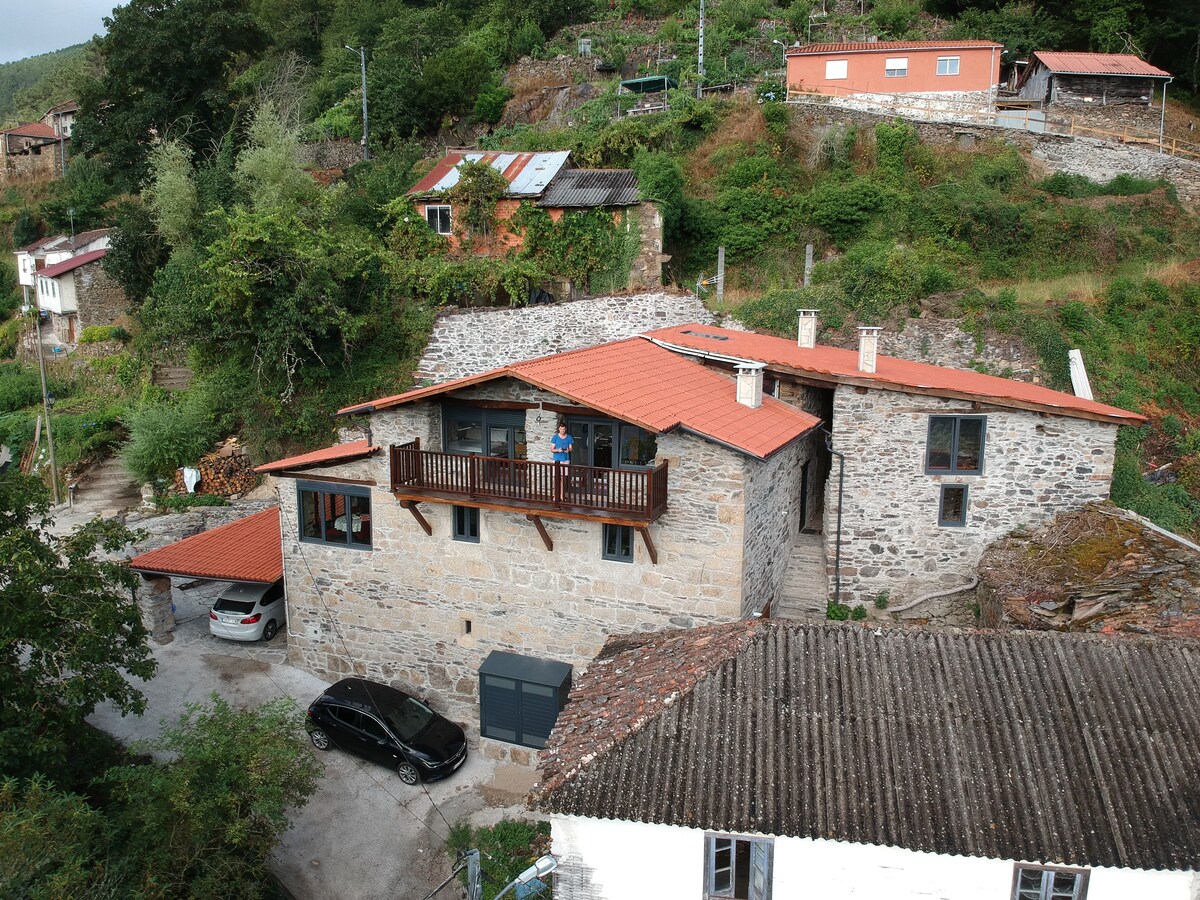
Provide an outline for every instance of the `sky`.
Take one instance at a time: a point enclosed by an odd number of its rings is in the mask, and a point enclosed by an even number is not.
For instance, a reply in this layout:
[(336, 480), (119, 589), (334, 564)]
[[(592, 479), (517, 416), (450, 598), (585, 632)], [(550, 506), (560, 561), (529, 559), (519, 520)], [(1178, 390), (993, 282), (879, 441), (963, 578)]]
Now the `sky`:
[(104, 30), (102, 19), (110, 14), (113, 8), (121, 4), (123, 0), (0, 0), (0, 64), (82, 43)]

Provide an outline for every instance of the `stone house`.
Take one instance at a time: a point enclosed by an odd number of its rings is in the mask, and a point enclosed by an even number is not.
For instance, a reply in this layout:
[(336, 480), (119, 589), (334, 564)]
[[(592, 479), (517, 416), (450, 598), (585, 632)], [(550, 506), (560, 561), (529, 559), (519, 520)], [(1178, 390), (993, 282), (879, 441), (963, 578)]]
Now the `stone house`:
[(549, 817), (557, 869), (553, 894), (562, 900), (831, 898), (1069, 900), (1194, 900), (1200, 887), (1200, 822), (1195, 803), (1195, 760), (1200, 750), (1200, 646), (1194, 641), (1016, 632), (932, 633), (921, 629), (758, 621), (612, 637), (576, 683), (540, 761), (534, 808)]
[(989, 99), (999, 80), (1002, 45), (988, 41), (966, 40), (962, 41), (892, 41), (824, 43), (789, 48), (785, 53), (788, 92), (812, 93), (841, 97), (900, 94), (943, 99)]
[(501, 255), (521, 249), (524, 237), (508, 223), (524, 201), (544, 210), (556, 222), (569, 210), (610, 209), (615, 222), (626, 230), (637, 230), (638, 248), (631, 266), (628, 287), (639, 291), (661, 286), (663, 262), (670, 258), (662, 253), (662, 217), (655, 204), (641, 199), (633, 170), (572, 168), (568, 151), (538, 153), (486, 152), (454, 152), (448, 154), (406, 193), (433, 231), (445, 237), (453, 249), (465, 245), (463, 226), (445, 193), (459, 182), (459, 167), (465, 162), (483, 162), (502, 175), (508, 184), (507, 194), (497, 202), (495, 212), (496, 226), (492, 234), (471, 236), (471, 252), (480, 255)]
[(98, 249), (70, 257), (36, 272), (37, 303), (39, 309), (50, 314), (52, 328), (59, 340), (65, 343), (75, 343), (83, 329), (92, 326), (111, 325), (128, 312), (128, 300), (119, 283), (105, 272), (101, 263), (108, 249)]
[(1020, 98), (1065, 108), (1087, 108), (1129, 104), (1149, 108), (1156, 88), (1172, 81), (1171, 74), (1144, 61), (1136, 55), (1074, 52), (1036, 51), (1030, 64), (1022, 72), (1015, 88)]
[[(478, 719), (486, 747), (503, 756), (512, 743), (540, 747), (558, 709), (535, 705), (565, 699), (563, 684), (523, 686), (510, 667), (545, 662), (585, 666), (608, 634), (803, 614), (824, 617), (829, 588), (843, 602), (862, 602), (887, 589), (897, 598), (964, 584), (988, 543), (1011, 530), (1108, 494), (1117, 428), (1143, 417), (1032, 384), (879, 356), (877, 329), (865, 329), (859, 352), (815, 346), (816, 318), (805, 311), (798, 342), (703, 325), (686, 325), (506, 366), (340, 410), (365, 422), (367, 438), (259, 467), (278, 477), (293, 662), (330, 676), (350, 671), (436, 693), (461, 721)], [(561, 419), (574, 439), (569, 467), (550, 463), (550, 437)], [(486, 667), (502, 653), (508, 675), (492, 680)], [(520, 719), (523, 708), (537, 710), (531, 724)]]
[(41, 122), (21, 124), (9, 129), (0, 130), (0, 184), (24, 180), (50, 179), (60, 177), (65, 170), (66, 153), (65, 144), (67, 138), (56, 133), (54, 128)]
[(15, 250), (19, 284), (25, 287), (36, 289), (36, 277), (38, 272), (47, 267), (66, 260), (74, 256), (96, 250), (107, 249), (110, 245), (110, 228), (101, 228), (80, 233), (73, 236), (59, 234), (46, 237)]

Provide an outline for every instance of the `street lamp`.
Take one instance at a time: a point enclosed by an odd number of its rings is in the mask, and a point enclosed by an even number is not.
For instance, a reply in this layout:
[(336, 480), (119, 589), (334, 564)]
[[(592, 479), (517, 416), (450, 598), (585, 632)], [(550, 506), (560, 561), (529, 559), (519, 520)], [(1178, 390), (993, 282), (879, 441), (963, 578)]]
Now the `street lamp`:
[(343, 45), (348, 51), (359, 56), (360, 60), (362, 93), (363, 123), (363, 132), (362, 141), (364, 162), (370, 159), (368, 143), (368, 116), (367, 83), (365, 51), (365, 46), (356, 49), (347, 45)]
[(521, 873), (494, 897), (498, 900), (519, 884), (527, 884), (535, 879), (551, 873), (557, 869), (559, 864), (557, 859), (551, 855), (547, 855), (540, 858), (530, 867)]

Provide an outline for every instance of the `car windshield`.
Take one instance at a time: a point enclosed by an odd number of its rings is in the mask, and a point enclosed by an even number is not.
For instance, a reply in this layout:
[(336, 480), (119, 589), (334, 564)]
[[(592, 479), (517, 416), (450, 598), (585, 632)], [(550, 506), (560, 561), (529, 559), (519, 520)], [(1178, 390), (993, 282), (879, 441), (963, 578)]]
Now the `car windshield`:
[(383, 707), (381, 711), (384, 718), (400, 740), (410, 741), (426, 728), (436, 715), (432, 710), (419, 701), (412, 698), (407, 697), (400, 701)]
[(218, 612), (236, 613), (241, 614), (249, 613), (253, 610), (255, 603), (252, 601), (244, 601), (221, 598), (215, 603), (214, 610)]

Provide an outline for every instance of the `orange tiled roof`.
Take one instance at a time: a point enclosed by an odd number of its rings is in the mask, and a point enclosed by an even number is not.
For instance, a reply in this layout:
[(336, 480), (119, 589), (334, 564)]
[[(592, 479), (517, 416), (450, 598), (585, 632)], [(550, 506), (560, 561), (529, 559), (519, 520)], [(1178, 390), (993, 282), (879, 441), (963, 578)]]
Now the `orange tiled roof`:
[(296, 469), (342, 461), (368, 456), (376, 452), (381, 448), (371, 446), (367, 438), (358, 441), (343, 443), (319, 450), (279, 460), (256, 467), (254, 471), (261, 473), (269, 473), (289, 469)]
[(751, 332), (743, 332), (696, 324), (689, 324), (651, 331), (645, 336), (674, 346), (719, 355), (751, 360), (832, 381), (874, 385), (886, 389), (934, 394), (945, 397), (984, 400), (1001, 406), (1032, 407), (1061, 415), (1102, 419), (1130, 424), (1147, 421), (1144, 416), (1101, 403), (1033, 384), (974, 372), (878, 355), (876, 373), (868, 374), (858, 371), (858, 350), (819, 346), (810, 349), (799, 347), (795, 341)]
[(279, 508), (275, 507), (181, 540), (167, 546), (135, 556), (129, 562), (130, 568), (141, 573), (173, 575), (227, 581), (271, 583), (283, 577)]
[(50, 126), (38, 122), (21, 124), (9, 129), (0, 130), (0, 133), (28, 137), (47, 139), (57, 139), (58, 136)]
[(828, 53), (868, 52), (877, 51), (976, 49), (1002, 49), (1003, 45), (991, 41), (981, 40), (952, 40), (950, 41), (887, 41), (865, 42), (847, 42), (812, 44), (790, 48), (784, 52), (786, 56), (812, 55)]
[(658, 434), (681, 428), (763, 459), (819, 425), (820, 420), (771, 397), (764, 397), (762, 406), (753, 409), (737, 402), (734, 379), (640, 338), (636, 337), (514, 364), (477, 375), (342, 409), (339, 414), (365, 413), (422, 400), (482, 382), (512, 377)]
[(104, 258), (107, 253), (107, 249), (100, 249), (68, 258), (60, 262), (37, 271), (38, 276), (50, 278), (56, 277), (88, 264)]

